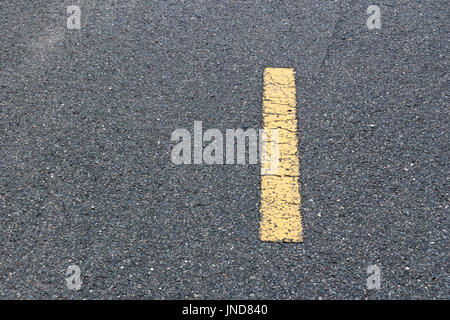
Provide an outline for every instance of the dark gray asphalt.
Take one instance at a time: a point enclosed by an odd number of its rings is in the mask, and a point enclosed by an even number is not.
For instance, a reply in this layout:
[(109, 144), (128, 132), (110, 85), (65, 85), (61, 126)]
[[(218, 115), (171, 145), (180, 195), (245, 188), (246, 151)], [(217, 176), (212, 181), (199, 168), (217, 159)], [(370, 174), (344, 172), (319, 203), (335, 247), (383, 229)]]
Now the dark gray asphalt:
[[(2, 0), (0, 10), (0, 299), (33, 298), (56, 299), (76, 298), (203, 299), (375, 299), (384, 298), (449, 299), (449, 101), (448, 96), (449, 10), (448, 1), (267, 1), (181, 1), (100, 1)], [(276, 244), (259, 242), (259, 165), (176, 166), (170, 162), (170, 133), (177, 128), (192, 129), (194, 120), (203, 121), (204, 128), (261, 128), (262, 73), (265, 67), (292, 67), (296, 69), (304, 236), (304, 244)], [(79, 4), (82, 10), (82, 30), (66, 30), (66, 5)], [(65, 270), (72, 264), (80, 265), (83, 285), (79, 292), (66, 289)], [(373, 263), (382, 267), (381, 290), (366, 290), (367, 267)], [(372, 4), (381, 6), (382, 30), (368, 30), (366, 8)]]

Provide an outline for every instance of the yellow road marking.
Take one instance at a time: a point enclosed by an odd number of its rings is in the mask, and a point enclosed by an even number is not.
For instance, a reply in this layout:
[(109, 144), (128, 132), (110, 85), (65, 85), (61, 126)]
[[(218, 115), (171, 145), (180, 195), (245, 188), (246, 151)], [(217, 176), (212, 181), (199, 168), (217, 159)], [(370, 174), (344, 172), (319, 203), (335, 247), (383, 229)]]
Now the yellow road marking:
[[(284, 242), (302, 242), (302, 219), (300, 211), (299, 163), (296, 110), (296, 92), (294, 70), (290, 68), (266, 68), (264, 74), (263, 119), (264, 129), (267, 134), (267, 141), (265, 147), (270, 158), (274, 143), (278, 143), (278, 149), (279, 161), (275, 171), (267, 171), (270, 163), (261, 161), (261, 206), (260, 237), (261, 241)], [(274, 129), (278, 131), (278, 140), (275, 134)]]

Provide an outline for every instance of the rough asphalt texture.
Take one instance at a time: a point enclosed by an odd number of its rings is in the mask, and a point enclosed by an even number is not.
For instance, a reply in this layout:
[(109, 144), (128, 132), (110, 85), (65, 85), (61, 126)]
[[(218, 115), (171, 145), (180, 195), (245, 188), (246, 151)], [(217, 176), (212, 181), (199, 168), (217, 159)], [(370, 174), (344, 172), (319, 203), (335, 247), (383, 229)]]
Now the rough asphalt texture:
[[(177, 0), (165, 1), (96, 1), (4, 0), (0, 4), (0, 299), (34, 298), (55, 299), (106, 298), (191, 299), (449, 299), (449, 90), (449, 10), (448, 1), (298, 1)], [(304, 244), (263, 243), (259, 241), (259, 165), (176, 166), (170, 161), (170, 133), (177, 128), (192, 129), (194, 120), (203, 121), (203, 128), (261, 128), (262, 78), (264, 67), (292, 67), (296, 69)], [(80, 265), (83, 282), (82, 291), (71, 291), (66, 288), (65, 271), (72, 264)], [(82, 8), (82, 30), (66, 30), (66, 5), (77, 4)], [(381, 290), (366, 290), (366, 268), (373, 263), (381, 267)], [(373, 3), (381, 6), (382, 30), (368, 30), (366, 8)]]

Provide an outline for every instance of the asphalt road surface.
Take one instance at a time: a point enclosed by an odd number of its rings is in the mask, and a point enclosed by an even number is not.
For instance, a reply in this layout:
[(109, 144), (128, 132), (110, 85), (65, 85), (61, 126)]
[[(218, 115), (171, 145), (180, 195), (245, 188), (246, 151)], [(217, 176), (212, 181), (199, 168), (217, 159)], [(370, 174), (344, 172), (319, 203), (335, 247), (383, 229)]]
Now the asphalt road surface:
[[(298, 1), (186, 0), (154, 1), (2, 0), (0, 10), (0, 299), (128, 299), (449, 299), (449, 91), (449, 7), (447, 1)], [(260, 165), (174, 165), (171, 160), (171, 132), (180, 127), (192, 131), (194, 121), (203, 121), (203, 128), (262, 128), (263, 73), (266, 67), (295, 68), (303, 230), (303, 243), (272, 243), (259, 240)], [(68, 290), (65, 272), (70, 265), (79, 265), (82, 281), (81, 290)], [(66, 6), (77, 5), (81, 8), (81, 29), (68, 29)], [(368, 5), (380, 6), (382, 29), (367, 29)], [(369, 290), (367, 267), (377, 265), (381, 270), (380, 289)]]

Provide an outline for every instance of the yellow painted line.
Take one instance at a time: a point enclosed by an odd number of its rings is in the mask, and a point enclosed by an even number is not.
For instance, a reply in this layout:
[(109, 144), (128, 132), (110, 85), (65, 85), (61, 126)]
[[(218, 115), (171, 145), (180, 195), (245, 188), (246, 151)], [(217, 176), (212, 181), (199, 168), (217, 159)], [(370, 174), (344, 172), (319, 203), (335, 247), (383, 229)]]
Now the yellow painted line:
[(298, 147), (298, 122), (296, 118), (296, 91), (294, 70), (290, 68), (266, 68), (264, 72), (263, 117), (264, 130), (267, 134), (265, 148), (268, 158), (276, 154), (278, 148), (278, 165), (274, 166), (269, 161), (261, 161), (261, 196), (260, 211), (261, 215), (260, 228), (260, 237), (261, 241), (282, 242), (302, 242), (302, 219), (300, 209), (299, 160)]

